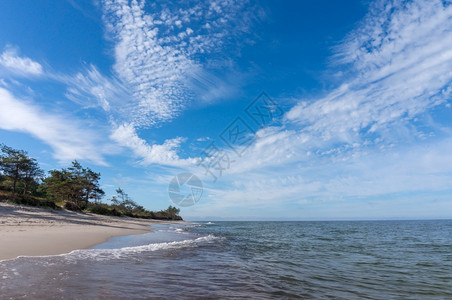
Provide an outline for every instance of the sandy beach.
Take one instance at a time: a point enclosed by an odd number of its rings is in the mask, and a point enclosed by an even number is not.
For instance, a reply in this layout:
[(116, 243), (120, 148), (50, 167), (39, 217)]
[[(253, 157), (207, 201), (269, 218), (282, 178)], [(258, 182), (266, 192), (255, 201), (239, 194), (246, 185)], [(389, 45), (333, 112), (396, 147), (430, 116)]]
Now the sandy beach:
[(19, 256), (32, 256), (51, 255), (67, 253), (73, 250), (87, 248), (102, 243), (115, 236), (139, 234), (151, 231), (150, 224), (161, 224), (165, 221), (136, 219), (127, 217), (112, 217), (86, 213), (78, 213), (65, 210), (56, 210), (14, 205), (4, 203), (0, 203), (0, 260), (15, 258)]

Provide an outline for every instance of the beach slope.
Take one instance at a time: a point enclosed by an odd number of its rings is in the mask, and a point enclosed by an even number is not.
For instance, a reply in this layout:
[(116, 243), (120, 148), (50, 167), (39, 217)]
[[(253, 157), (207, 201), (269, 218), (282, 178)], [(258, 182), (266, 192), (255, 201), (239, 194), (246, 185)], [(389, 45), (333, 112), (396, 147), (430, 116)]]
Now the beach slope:
[(137, 219), (126, 217), (115, 217), (105, 216), (88, 213), (78, 213), (65, 210), (55, 210), (24, 206), (13, 205), (0, 202), (0, 260), (15, 258), (19, 256), (32, 256), (51, 255), (67, 253), (73, 250), (87, 248), (102, 243), (115, 236), (138, 234), (149, 232), (153, 223), (163, 223), (162, 221)]

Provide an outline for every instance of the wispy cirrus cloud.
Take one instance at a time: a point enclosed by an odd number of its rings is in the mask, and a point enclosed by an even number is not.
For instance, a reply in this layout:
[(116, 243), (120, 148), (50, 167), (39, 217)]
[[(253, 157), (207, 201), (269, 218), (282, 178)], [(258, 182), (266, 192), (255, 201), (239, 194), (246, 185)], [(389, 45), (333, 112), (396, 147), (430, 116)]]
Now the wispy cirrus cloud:
[[(429, 213), (433, 213), (451, 207), (448, 194), (451, 190), (452, 171), (450, 167), (452, 156), (449, 150), (452, 145), (452, 140), (448, 138), (431, 143), (406, 146), (387, 152), (376, 149), (358, 152), (341, 159), (332, 159), (328, 157), (311, 156), (306, 160), (268, 167), (255, 168), (245, 172), (232, 174), (226, 171), (218, 184), (212, 184), (208, 177), (204, 179), (206, 197), (192, 209), (184, 213), (188, 216), (198, 217), (204, 215), (228, 215), (220, 212), (246, 207), (251, 209), (241, 212), (245, 218), (257, 210), (260, 214), (277, 215), (278, 209), (290, 206), (294, 210), (281, 213), (287, 218), (337, 218), (337, 216), (358, 216), (362, 218), (383, 217), (399, 217), (406, 214), (406, 209), (417, 199), (423, 199), (423, 205), (410, 209), (412, 215), (425, 217)], [(237, 161), (237, 165), (254, 159), (248, 155), (244, 160)], [(436, 202), (439, 199), (447, 200), (443, 206)], [(424, 207), (435, 208), (433, 212), (426, 212)]]
[[(170, 139), (161, 145), (150, 145), (138, 136), (136, 129), (168, 121), (175, 117), (186, 104), (193, 100), (194, 94), (206, 94), (199, 97), (202, 101), (218, 96), (218, 91), (225, 91), (225, 85), (216, 76), (210, 76), (203, 68), (200, 54), (215, 53), (221, 56), (221, 48), (225, 43), (225, 37), (230, 38), (246, 30), (252, 10), (244, 10), (246, 2), (216, 1), (206, 3), (186, 2), (182, 4), (187, 9), (179, 9), (180, 5), (150, 3), (146, 10), (144, 1), (106, 1), (101, 2), (107, 37), (114, 45), (113, 54), (115, 61), (111, 75), (102, 74), (96, 66), (90, 64), (83, 70), (74, 75), (44, 71), (40, 64), (26, 57), (20, 57), (15, 49), (9, 48), (2, 54), (1, 63), (11, 73), (27, 76), (45, 75), (46, 80), (55, 81), (67, 85), (65, 97), (86, 108), (102, 107), (111, 122), (112, 140), (129, 149), (145, 164), (159, 163), (163, 165), (180, 166), (186, 165), (189, 160), (180, 159), (176, 152), (182, 139)], [(236, 15), (240, 11), (240, 18)]]
[(19, 76), (39, 76), (44, 74), (43, 68), (41, 64), (27, 57), (23, 57), (19, 56), (17, 49), (10, 46), (8, 46), (0, 56), (0, 68), (4, 68), (9, 72)]
[(0, 129), (27, 133), (48, 144), (54, 151), (56, 159), (66, 162), (76, 159), (81, 159), (89, 161), (95, 164), (106, 165), (104, 155), (112, 152), (114, 148), (99, 134), (98, 130), (90, 130), (82, 122), (72, 118), (71, 122), (67, 122), (67, 118), (49, 113), (31, 103), (18, 98), (6, 89), (0, 87)]
[[(194, 97), (194, 82), (209, 81), (204, 79), (208, 75), (204, 69), (206, 54), (219, 54), (228, 37), (233, 38), (248, 28), (249, 9), (245, 9), (247, 2), (237, 1), (213, 1), (202, 3), (191, 1), (174, 4), (147, 3), (143, 1), (118, 1), (104, 0), (102, 4), (107, 38), (114, 42), (114, 75), (130, 93), (128, 104), (127, 123), (139, 127), (154, 125), (159, 122), (165, 122), (175, 117)], [(210, 85), (207, 92), (212, 92)], [(197, 86), (197, 92), (201, 87)]]
[(167, 166), (182, 167), (189, 167), (195, 163), (195, 159), (181, 159), (177, 153), (177, 151), (184, 139), (179, 137), (166, 140), (162, 145), (156, 144), (150, 145), (144, 140), (139, 137), (134, 127), (129, 124), (122, 124), (114, 130), (110, 137), (120, 145), (130, 148), (137, 157), (141, 158), (141, 164), (145, 165), (154, 164), (158, 164)]
[(85, 108), (97, 107), (101, 107), (104, 111), (113, 115), (119, 120), (125, 111), (129, 112), (128, 109), (130, 100), (128, 100), (131, 96), (120, 81), (114, 78), (108, 78), (99, 71), (97, 67), (93, 65), (89, 65), (83, 71), (71, 76), (66, 75), (58, 76), (58, 79), (63, 82), (68, 86), (65, 95), (69, 99)]
[[(258, 202), (278, 204), (284, 199), (288, 202), (305, 199), (338, 199), (342, 197), (367, 197), (392, 193), (416, 191), (443, 191), (449, 187), (451, 167), (438, 167), (443, 162), (450, 161), (450, 156), (445, 153), (450, 145), (450, 131), (435, 127), (434, 122), (423, 122), (419, 115), (428, 115), (432, 108), (442, 105), (448, 105), (452, 92), (452, 5), (443, 1), (427, 0), (412, 1), (380, 1), (371, 6), (370, 12), (357, 29), (351, 32), (337, 48), (338, 53), (332, 58), (337, 67), (344, 73), (342, 84), (321, 98), (310, 101), (302, 101), (285, 114), (285, 126), (264, 128), (258, 132), (256, 141), (247, 150), (244, 157), (231, 165), (224, 178), (224, 189), (211, 196), (226, 205), (228, 197), (241, 201), (245, 198)], [(436, 140), (438, 152), (431, 150), (426, 154), (423, 146), (416, 146), (411, 143), (426, 138), (431, 133), (439, 133), (446, 137), (444, 141)], [(229, 154), (232, 158), (235, 154), (230, 150)], [(403, 156), (404, 152), (412, 154)]]
[(350, 33), (344, 42), (338, 47), (337, 62), (348, 68), (348, 77), (340, 87), (331, 92), (327, 96), (312, 103), (300, 103), (287, 114), (287, 120), (305, 126), (304, 130), (320, 135), (325, 139), (335, 138), (345, 142), (360, 141), (368, 134), (376, 133), (383, 134), (388, 127), (399, 126), (406, 126), (410, 120), (431, 108), (447, 102), (452, 93), (452, 6), (443, 1), (433, 0), (429, 1), (379, 1), (371, 10), (358, 29)]
[[(104, 76), (93, 65), (69, 80), (70, 87), (67, 92), (67, 97), (90, 108), (94, 103), (107, 111), (112, 120), (113, 129), (112, 138), (122, 145), (132, 150), (135, 155), (142, 158), (142, 163), (160, 163), (164, 165), (185, 165), (187, 161), (179, 159), (175, 152), (176, 147), (172, 143), (160, 145), (149, 145), (137, 135), (136, 129), (156, 125), (171, 120), (192, 101), (197, 97), (199, 101), (209, 102), (214, 97), (219, 97), (232, 91), (228, 86), (205, 68), (211, 54), (216, 59), (229, 59), (222, 56), (221, 49), (244, 32), (246, 32), (253, 20), (255, 13), (246, 1), (211, 1), (207, 2), (189, 1), (182, 1), (175, 3), (165, 3), (138, 1), (113, 0), (103, 0), (102, 4), (103, 18), (106, 30), (106, 36), (113, 44), (114, 63), (111, 77)], [(153, 155), (159, 151), (168, 151), (167, 155)]]
[(114, 51), (115, 63), (113, 68), (116, 75), (131, 92), (131, 99), (134, 105), (129, 107), (128, 115), (135, 126), (152, 125), (158, 121), (171, 119), (177, 113), (184, 102), (185, 88), (183, 84), (183, 76), (187, 74), (190, 69), (195, 67), (193, 62), (177, 49), (169, 47), (164, 47), (159, 43), (157, 38), (158, 30), (153, 24), (152, 16), (145, 14), (142, 3), (123, 1), (104, 1), (105, 20), (108, 33), (115, 43)]
[[(447, 105), (452, 93), (452, 5), (433, 0), (407, 2), (400, 1), (380, 1), (371, 7), (369, 14), (355, 30), (351, 32), (337, 48), (339, 53), (333, 57), (345, 74), (343, 83), (320, 99), (312, 101), (301, 101), (284, 116), (288, 125), (296, 125), (299, 129), (265, 129), (261, 134), (263, 139), (273, 139), (280, 145), (278, 149), (286, 154), (278, 157), (287, 157), (289, 161), (297, 158), (296, 153), (343, 156), (348, 150), (354, 151), (361, 148), (389, 146), (397, 141), (402, 144), (423, 135), (421, 131), (427, 131), (425, 135), (437, 129), (413, 121), (420, 115), (439, 105)], [(259, 151), (259, 141), (249, 152)], [(267, 153), (258, 157), (271, 157), (271, 153)]]

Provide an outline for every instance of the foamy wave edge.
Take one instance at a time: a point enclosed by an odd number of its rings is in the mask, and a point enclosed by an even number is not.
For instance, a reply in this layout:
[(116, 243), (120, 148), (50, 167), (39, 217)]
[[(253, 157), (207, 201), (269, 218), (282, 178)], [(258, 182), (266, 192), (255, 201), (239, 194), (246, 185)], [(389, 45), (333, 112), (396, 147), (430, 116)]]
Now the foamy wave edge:
[(78, 259), (94, 259), (98, 260), (113, 259), (120, 259), (126, 257), (128, 257), (132, 254), (155, 251), (159, 250), (174, 249), (189, 247), (193, 247), (200, 243), (214, 241), (220, 238), (211, 234), (206, 236), (188, 240), (168, 242), (158, 243), (153, 243), (141, 246), (127, 247), (116, 249), (91, 249), (75, 250), (65, 255), (68, 257), (75, 257)]

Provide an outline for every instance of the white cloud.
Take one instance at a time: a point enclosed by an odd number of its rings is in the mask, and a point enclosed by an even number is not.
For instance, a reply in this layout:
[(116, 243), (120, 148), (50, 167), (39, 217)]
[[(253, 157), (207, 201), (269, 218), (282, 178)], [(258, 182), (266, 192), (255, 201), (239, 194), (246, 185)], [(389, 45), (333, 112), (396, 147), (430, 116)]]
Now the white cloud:
[(340, 51), (337, 56), (340, 62), (351, 64), (351, 79), (325, 97), (310, 104), (300, 103), (287, 114), (287, 119), (307, 127), (303, 130), (322, 136), (326, 140), (336, 139), (348, 143), (359, 140), (363, 134), (376, 132), (382, 134), (388, 127), (403, 126), (417, 115), (445, 102), (449, 99), (451, 94), (452, 70), (452, 6), (446, 5), (440, 0), (424, 1), (398, 2), (383, 5), (381, 1), (364, 20), (362, 25), (348, 36), (345, 42), (339, 47)]
[[(423, 135), (410, 122), (413, 118), (446, 101), (451, 94), (450, 84), (452, 77), (452, 58), (450, 50), (451, 7), (444, 7), (441, 1), (419, 1), (406, 4), (395, 2), (380, 11), (378, 6), (372, 10), (359, 28), (351, 33), (339, 48), (340, 52), (336, 57), (339, 62), (348, 64), (350, 75), (341, 86), (320, 100), (309, 103), (300, 103), (286, 114), (286, 121), (299, 125), (299, 129), (265, 128), (258, 132), (258, 139), (247, 151), (244, 158), (239, 158), (225, 173), (224, 181), (230, 182), (232, 175), (241, 178), (255, 189), (262, 191), (260, 199), (266, 198), (277, 199), (274, 192), (267, 191), (266, 187), (271, 187), (272, 183), (263, 178), (262, 189), (253, 185), (253, 178), (258, 178), (254, 172), (267, 172), (271, 168), (292, 174), (292, 178), (297, 178), (297, 173), (309, 176), (306, 171), (323, 174), (327, 178), (312, 182), (303, 178), (280, 186), (286, 195), (321, 195), (322, 190), (338, 191), (334, 183), (337, 174), (328, 174), (327, 169), (344, 161), (351, 161), (371, 150), (390, 147), (395, 139), (402, 143), (416, 135)], [(149, 34), (157, 45), (170, 45), (181, 41), (173, 36), (156, 38), (168, 28), (148, 32), (151, 24), (187, 24), (191, 20), (187, 17), (170, 18), (171, 13), (165, 9), (159, 17), (146, 15), (138, 4), (129, 6), (122, 6), (121, 16), (128, 12), (126, 22), (120, 26), (115, 23), (115, 33), (124, 35), (119, 43), (133, 43), (119, 47), (126, 52), (117, 54), (117, 74), (134, 74), (130, 62), (131, 57), (138, 57), (134, 49), (139, 47), (140, 35), (126, 34), (122, 31), (124, 27), (144, 35)], [(112, 137), (121, 144), (128, 147), (147, 164), (151, 163), (189, 167), (191, 161), (182, 159), (177, 155), (180, 139), (170, 140), (161, 145), (149, 145), (136, 134), (135, 126), (143, 123), (137, 122), (119, 126)], [(175, 53), (188, 59), (190, 51), (183, 47), (175, 48), (165, 46), (157, 50), (168, 51), (170, 56)], [(136, 66), (153, 66), (139, 58)], [(408, 190), (410, 185), (399, 185), (398, 190)], [(246, 193), (237, 193), (237, 199), (243, 198), (250, 189), (246, 189)], [(326, 167), (320, 167), (313, 165), (320, 160)], [(226, 189), (225, 194), (231, 196), (234, 189)], [(235, 155), (233, 151), (226, 150), (232, 159)], [(370, 185), (369, 190), (378, 191)], [(118, 11), (119, 7), (113, 7), (113, 11)], [(212, 5), (212, 11), (219, 9)], [(131, 21), (137, 27), (129, 26)], [(146, 21), (136, 23), (141, 18)], [(150, 51), (151, 55), (161, 55)], [(125, 36), (133, 36), (131, 40)], [(121, 64), (127, 66), (122, 69)], [(133, 14), (136, 18), (131, 20)]]
[(153, 27), (152, 18), (143, 11), (143, 7), (134, 1), (129, 5), (128, 1), (105, 1), (104, 6), (106, 14), (107, 29), (116, 43), (115, 50), (115, 61), (114, 70), (118, 77), (132, 92), (135, 103), (130, 114), (134, 118), (130, 121), (137, 125), (151, 125), (157, 121), (171, 119), (178, 111), (184, 100), (184, 89), (182, 80), (185, 73), (194, 66), (193, 62), (178, 50), (160, 46), (157, 40), (158, 29)]
[(43, 75), (43, 70), (42, 65), (38, 63), (27, 57), (19, 57), (16, 49), (9, 47), (0, 55), (0, 65), (7, 69), (9, 71), (15, 74), (22, 76), (34, 76)]
[(105, 112), (113, 114), (119, 119), (122, 117), (122, 109), (127, 110), (130, 104), (130, 95), (119, 80), (108, 78), (101, 74), (97, 68), (93, 65), (90, 65), (84, 72), (80, 72), (73, 76), (59, 76), (58, 79), (68, 85), (66, 96), (69, 99), (81, 105), (86, 108), (100, 106)]
[(209, 137), (200, 137), (202, 138), (197, 138), (196, 141), (199, 142), (205, 142), (211, 140), (211, 138)]
[[(450, 131), (435, 127), (434, 122), (414, 121), (420, 114), (428, 114), (432, 108), (446, 104), (452, 94), (452, 6), (440, 1), (394, 1), (388, 4), (377, 3), (359, 27), (348, 36), (338, 49), (340, 53), (334, 57), (345, 75), (343, 84), (317, 101), (301, 102), (287, 113), (285, 126), (265, 128), (258, 132), (258, 137), (245, 153), (244, 158), (238, 158), (220, 180), (221, 189), (213, 191), (205, 206), (218, 208), (242, 206), (245, 198), (247, 205), (269, 205), (273, 208), (284, 202), (288, 204), (313, 199), (320, 201), (353, 198), (381, 197), (388, 194), (449, 190), (451, 180)], [(442, 133), (446, 138), (429, 138), (423, 143), (432, 142), (431, 146), (412, 146), (429, 136), (431, 131)], [(227, 150), (230, 157), (237, 158), (232, 151)]]
[[(236, 175), (270, 167), (280, 168), (285, 172), (296, 164), (305, 166), (311, 161), (325, 157), (333, 164), (339, 161), (350, 159), (362, 151), (394, 147), (394, 143), (403, 144), (429, 135), (429, 131), (438, 131), (434, 124), (419, 124), (424, 128), (418, 128), (413, 122), (414, 118), (434, 107), (446, 103), (452, 94), (451, 84), (452, 80), (452, 6), (443, 6), (442, 1), (416, 1), (402, 4), (397, 2), (380, 10), (374, 7), (358, 29), (351, 32), (339, 48), (341, 52), (335, 58), (347, 65), (340, 65), (345, 70), (349, 70), (350, 75), (343, 84), (319, 100), (310, 102), (301, 102), (284, 115), (288, 126), (265, 128), (259, 131), (255, 143), (251, 145), (239, 162), (232, 164), (227, 173)], [(226, 150), (230, 157), (235, 157), (234, 152)], [(374, 48), (362, 46), (375, 43)], [(374, 42), (379, 39), (384, 42)]]
[[(280, 207), (292, 206), (294, 211), (284, 211), (292, 217), (297, 217), (296, 213), (304, 214), (306, 209), (311, 209), (324, 203), (325, 208), (346, 199), (349, 204), (351, 199), (366, 203), (371, 199), (383, 201), (404, 193), (418, 194), (423, 197), (424, 201), (430, 201), (434, 194), (449, 193), (451, 189), (450, 184), (452, 177), (452, 154), (449, 150), (452, 145), (452, 139), (449, 138), (432, 143), (406, 146), (390, 152), (370, 151), (357, 153), (343, 161), (317, 157), (309, 161), (262, 168), (242, 173), (233, 174), (226, 172), (224, 177), (216, 185), (204, 179), (206, 195), (198, 205), (197, 213), (220, 213), (226, 209), (242, 207), (254, 207), (262, 211), (273, 212)], [(327, 212), (323, 211), (318, 217), (325, 217)], [(385, 208), (391, 208), (392, 203), (387, 203)], [(329, 217), (335, 217), (334, 210)], [(344, 213), (338, 211), (336, 217)]]
[[(203, 62), (198, 61), (199, 54), (218, 53), (226, 36), (233, 36), (246, 29), (251, 11), (243, 9), (245, 2), (237, 1), (214, 1), (210, 3), (186, 2), (179, 5), (149, 3), (134, 1), (115, 1), (103, 0), (104, 18), (108, 37), (115, 43), (114, 52), (115, 63), (113, 68), (115, 75), (121, 82), (125, 88), (131, 91), (126, 122), (138, 127), (151, 125), (174, 118), (193, 98), (194, 93), (202, 92), (199, 86), (193, 86), (194, 78), (206, 73), (203, 69)], [(145, 5), (151, 6), (150, 13), (145, 12)], [(210, 28), (206, 29), (203, 25), (209, 20)], [(210, 85), (206, 92), (211, 93), (213, 89)]]
[(112, 150), (100, 135), (89, 129), (84, 129), (84, 124), (73, 119), (70, 123), (65, 116), (53, 115), (31, 104), (17, 98), (4, 88), (0, 88), (0, 128), (6, 130), (22, 132), (28, 133), (49, 145), (54, 151), (55, 158), (61, 161), (70, 161), (75, 159), (88, 160), (95, 164), (106, 165), (103, 156)]
[(194, 159), (182, 159), (178, 156), (177, 151), (184, 139), (180, 137), (166, 140), (163, 144), (159, 145), (159, 144), (150, 145), (144, 140), (139, 137), (134, 127), (130, 124), (122, 124), (115, 129), (111, 135), (111, 138), (119, 144), (132, 150), (136, 156), (142, 159), (141, 164), (146, 165), (155, 164), (178, 167), (188, 167), (195, 163)]
[[(246, 2), (215, 1), (210, 4), (194, 3), (185, 3), (187, 9), (179, 9), (179, 5), (149, 3), (152, 9), (144, 10), (145, 1), (116, 1), (104, 0), (102, 4), (107, 37), (114, 42), (114, 59), (113, 74), (110, 78), (100, 73), (96, 67), (92, 65), (74, 76), (56, 76), (57, 80), (62, 81), (68, 85), (66, 96), (73, 101), (87, 107), (101, 106), (107, 114), (114, 128), (111, 138), (118, 143), (131, 149), (136, 156), (141, 158), (144, 164), (158, 163), (174, 166), (186, 166), (191, 161), (179, 158), (176, 152), (181, 142), (179, 138), (167, 140), (163, 145), (149, 145), (137, 135), (136, 129), (158, 124), (172, 119), (192, 100), (194, 94), (201, 94), (200, 101), (221, 97), (231, 92), (218, 78), (212, 79), (195, 57), (201, 53), (205, 54), (211, 51), (218, 51), (225, 36), (232, 36), (246, 29), (249, 17), (244, 17), (248, 13), (243, 8)], [(208, 19), (210, 24), (207, 29), (204, 25)], [(242, 17), (236, 17), (239, 10)], [(119, 127), (114, 124), (124, 124)]]
[[(100, 106), (106, 111), (114, 128), (111, 138), (120, 144), (129, 148), (146, 164), (155, 163), (177, 166), (187, 165), (188, 161), (179, 158), (176, 153), (180, 142), (179, 138), (167, 140), (163, 145), (149, 145), (137, 135), (136, 129), (158, 124), (173, 119), (197, 94), (200, 101), (210, 102), (212, 98), (220, 98), (231, 93), (232, 89), (203, 69), (203, 63), (196, 60), (200, 53), (218, 52), (221, 48), (224, 37), (237, 35), (248, 27), (252, 10), (243, 9), (245, 2), (239, 1), (214, 1), (210, 3), (183, 3), (179, 5), (149, 3), (134, 1), (116, 1), (104, 0), (102, 4), (107, 37), (114, 43), (114, 58), (113, 75), (108, 77), (100, 73), (95, 66), (89, 66), (85, 71), (72, 76), (59, 76), (58, 80), (62, 81), (68, 85), (66, 97), (86, 107)], [(144, 9), (145, 5), (151, 6), (151, 9)], [(180, 10), (180, 5), (188, 7)], [(209, 27), (204, 26), (208, 20)], [(118, 127), (114, 124), (125, 124)]]
[(426, 135), (412, 122), (416, 117), (439, 105), (446, 104), (451, 95), (452, 71), (452, 6), (446, 6), (440, 1), (416, 1), (405, 3), (395, 3), (383, 5), (381, 1), (371, 11), (357, 30), (352, 31), (340, 47), (340, 52), (336, 57), (350, 73), (342, 85), (317, 101), (310, 102), (300, 102), (285, 115), (288, 122), (297, 124), (301, 129), (299, 134), (308, 138), (310, 142), (303, 146), (306, 151), (316, 151), (321, 154), (328, 150), (364, 147), (371, 145), (387, 146), (395, 142), (403, 143), (419, 136)]

